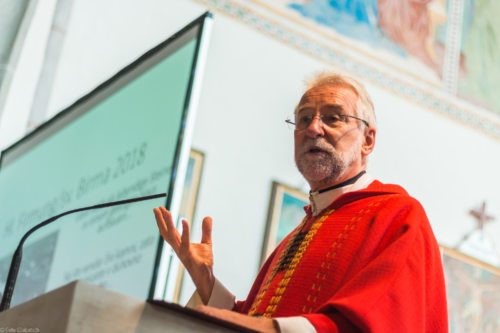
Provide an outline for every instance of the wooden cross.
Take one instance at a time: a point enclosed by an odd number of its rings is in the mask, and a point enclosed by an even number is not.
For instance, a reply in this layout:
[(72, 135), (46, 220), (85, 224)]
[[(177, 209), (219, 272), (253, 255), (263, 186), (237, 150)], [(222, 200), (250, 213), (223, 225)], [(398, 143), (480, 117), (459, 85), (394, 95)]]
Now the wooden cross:
[(486, 211), (486, 203), (484, 200), (480, 208), (470, 210), (469, 213), (471, 215), (475, 218), (476, 222), (476, 229), (483, 231), (485, 224), (494, 220), (496, 219), (492, 216), (487, 214)]
[(476, 209), (470, 209), (469, 214), (473, 216), (476, 220), (476, 228), (473, 229), (464, 235), (460, 241), (453, 247), (457, 250), (476, 230), (480, 230), (481, 234), (483, 234), (484, 230), (484, 225), (489, 222), (490, 222), (496, 219), (492, 216), (487, 214), (486, 211), (486, 203), (484, 200), (480, 208)]

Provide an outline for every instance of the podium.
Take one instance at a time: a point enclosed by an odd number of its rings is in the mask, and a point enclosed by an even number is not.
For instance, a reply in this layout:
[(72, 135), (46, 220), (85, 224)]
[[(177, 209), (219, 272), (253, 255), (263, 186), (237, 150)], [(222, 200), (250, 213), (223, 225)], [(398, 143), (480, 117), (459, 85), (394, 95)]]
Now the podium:
[(256, 332), (239, 326), (175, 304), (155, 301), (151, 302), (146, 302), (80, 281), (76, 281), (27, 302), (18, 305), (0, 314), (0, 327), (5, 332), (34, 332), (38, 333), (87, 332), (153, 333), (214, 332)]

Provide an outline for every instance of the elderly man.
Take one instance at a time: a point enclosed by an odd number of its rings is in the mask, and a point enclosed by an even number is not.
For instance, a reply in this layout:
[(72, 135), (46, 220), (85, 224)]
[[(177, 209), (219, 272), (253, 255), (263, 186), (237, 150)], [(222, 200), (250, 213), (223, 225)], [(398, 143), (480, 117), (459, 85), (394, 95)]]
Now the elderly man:
[(315, 79), (302, 97), (295, 111), (295, 120), (289, 122), (295, 126), (295, 158), (298, 169), (310, 185), (310, 205), (306, 207), (306, 215), (300, 224), (281, 242), (263, 265), (245, 301), (235, 302), (234, 297), (214, 278), (211, 236), (212, 218), (204, 217), (201, 243), (190, 243), (188, 223), (184, 220), (182, 235), (175, 229), (170, 213), (163, 207), (155, 208), (154, 212), (161, 235), (171, 245), (191, 276), (197, 288), (190, 303), (209, 305), (198, 307), (201, 311), (263, 332), (447, 332), (447, 314), (444, 281), (439, 249), (424, 211), (420, 204), (399, 186), (384, 184), (366, 175), (367, 159), (375, 146), (376, 122), (371, 99), (361, 84), (351, 78), (335, 74), (322, 74)]

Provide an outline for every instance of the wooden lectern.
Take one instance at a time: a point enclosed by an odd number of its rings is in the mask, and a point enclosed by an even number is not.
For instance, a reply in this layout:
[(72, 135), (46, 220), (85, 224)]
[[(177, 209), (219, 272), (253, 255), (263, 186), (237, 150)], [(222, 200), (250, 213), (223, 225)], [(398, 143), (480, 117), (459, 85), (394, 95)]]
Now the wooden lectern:
[(145, 302), (80, 281), (76, 281), (32, 300), (0, 313), (0, 327), (5, 332), (35, 332), (39, 333), (86, 332), (154, 333), (213, 332), (256, 332), (175, 304), (160, 302)]

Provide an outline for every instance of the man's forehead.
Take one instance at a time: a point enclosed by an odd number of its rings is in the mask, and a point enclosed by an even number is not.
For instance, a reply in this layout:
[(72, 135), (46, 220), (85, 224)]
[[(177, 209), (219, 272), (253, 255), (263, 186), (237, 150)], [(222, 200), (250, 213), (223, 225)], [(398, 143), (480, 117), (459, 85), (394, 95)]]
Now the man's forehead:
[(314, 87), (306, 91), (300, 100), (299, 105), (308, 104), (315, 104), (320, 103), (325, 104), (338, 105), (355, 103), (357, 99), (357, 95), (351, 88), (340, 85), (323, 85), (321, 86)]

